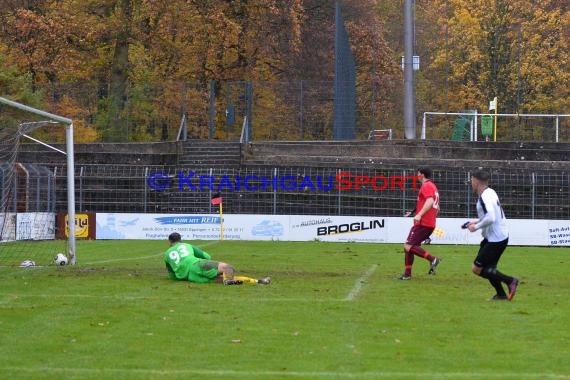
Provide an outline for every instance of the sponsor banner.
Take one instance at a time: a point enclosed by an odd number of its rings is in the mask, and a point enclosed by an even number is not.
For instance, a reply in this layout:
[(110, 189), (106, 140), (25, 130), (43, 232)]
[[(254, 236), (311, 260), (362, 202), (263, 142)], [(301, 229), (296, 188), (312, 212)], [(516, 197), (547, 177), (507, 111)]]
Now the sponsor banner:
[[(223, 215), (223, 240), (274, 240), (297, 241), (357, 242), (380, 243), (403, 243), (406, 239), (413, 222), (413, 218), (405, 217), (314, 216), (306, 215), (240, 215)], [(185, 240), (219, 240), (221, 233), (220, 216), (212, 214), (144, 214), (98, 213), (96, 219), (97, 224), (96, 239), (153, 239), (166, 240), (170, 232), (179, 232)], [(510, 245), (555, 246), (570, 245), (570, 221), (526, 220), (509, 220)], [(431, 237), (432, 244), (479, 244), (482, 239), (480, 231), (473, 233), (459, 227), (467, 220), (463, 218), (438, 218), (437, 225)]]
[(548, 233), (547, 237), (548, 245), (555, 246), (570, 246), (570, 221), (566, 220), (548, 220), (547, 223), (547, 229)]
[(55, 213), (45, 212), (25, 212), (16, 214), (16, 240), (51, 240), (55, 239)]
[[(89, 229), (89, 216), (83, 213), (75, 214), (75, 236), (79, 238), (87, 238)], [(65, 236), (68, 237), (69, 235), (69, 225), (68, 227), (69, 218), (67, 214), (65, 217)]]
[(224, 215), (222, 226), (219, 215), (207, 214), (134, 214), (112, 213), (98, 213), (96, 219), (97, 223), (96, 234), (96, 239), (153, 239), (166, 240), (169, 234), (175, 231), (180, 233), (185, 240), (218, 240), (221, 236), (223, 227), (223, 240), (285, 240), (289, 235), (289, 216), (271, 215)]
[(14, 241), (16, 238), (16, 213), (0, 213), (0, 241), (4, 242), (7, 241)]
[[(388, 217), (384, 218), (374, 217), (345, 217), (339, 216), (327, 217), (291, 216), (292, 223), (291, 228), (292, 240), (314, 240), (348, 242), (397, 243), (404, 243), (413, 224), (413, 219), (408, 217)], [(454, 218), (439, 218), (431, 240), (434, 244), (479, 244), (482, 239), (480, 231), (472, 233), (459, 227), (467, 220)]]
[[(95, 232), (96, 222), (95, 224), (96, 214), (91, 212), (84, 213), (75, 213), (75, 237), (81, 239), (95, 239)], [(67, 213), (61, 212), (56, 216), (57, 230), (56, 239), (67, 239), (69, 236), (69, 227), (68, 222), (69, 218)]]
[(358, 217), (334, 216), (322, 216), (292, 215), (290, 218), (290, 239), (283, 239), (301, 241), (316, 240), (332, 242), (370, 242), (374, 243), (403, 242), (407, 235), (410, 225), (411, 219), (407, 218)]

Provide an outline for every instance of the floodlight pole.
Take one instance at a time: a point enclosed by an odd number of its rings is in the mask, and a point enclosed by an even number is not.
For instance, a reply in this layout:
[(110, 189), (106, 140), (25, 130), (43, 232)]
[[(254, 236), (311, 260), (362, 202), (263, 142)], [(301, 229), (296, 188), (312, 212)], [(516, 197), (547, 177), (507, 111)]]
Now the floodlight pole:
[(66, 125), (67, 166), (67, 180), (68, 202), (68, 235), (70, 264), (76, 264), (76, 249), (75, 245), (76, 241), (75, 236), (75, 213), (74, 162), (73, 123), (71, 119), (60, 116), (19, 103), (0, 97), (0, 103), (31, 113), (62, 123)]
[(416, 107), (415, 100), (416, 92), (413, 66), (414, 44), (414, 14), (413, 10), (414, 4), (414, 0), (405, 0), (404, 5), (404, 117), (405, 139), (416, 139)]

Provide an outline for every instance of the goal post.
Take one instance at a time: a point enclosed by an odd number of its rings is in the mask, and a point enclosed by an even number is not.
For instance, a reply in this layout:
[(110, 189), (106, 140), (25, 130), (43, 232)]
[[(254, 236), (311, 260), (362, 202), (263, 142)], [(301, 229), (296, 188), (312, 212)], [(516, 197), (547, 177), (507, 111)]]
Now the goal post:
[[(75, 200), (74, 171), (74, 153), (73, 130), (73, 122), (71, 119), (28, 106), (2, 97), (0, 97), (0, 104), (43, 117), (55, 122), (66, 125), (66, 146), (67, 174), (67, 201), (68, 229), (69, 263), (73, 266), (76, 262), (76, 249), (75, 226)], [(49, 146), (45, 142), (43, 145)], [(57, 149), (50, 146), (52, 149)]]

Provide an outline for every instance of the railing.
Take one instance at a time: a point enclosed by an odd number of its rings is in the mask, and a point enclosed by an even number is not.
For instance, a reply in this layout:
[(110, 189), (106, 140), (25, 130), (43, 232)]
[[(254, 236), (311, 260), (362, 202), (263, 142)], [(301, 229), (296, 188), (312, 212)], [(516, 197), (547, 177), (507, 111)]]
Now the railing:
[(240, 143), (245, 143), (249, 142), (250, 139), (249, 134), (248, 121), (247, 116), (244, 116), (244, 118), (241, 131), (240, 139)]

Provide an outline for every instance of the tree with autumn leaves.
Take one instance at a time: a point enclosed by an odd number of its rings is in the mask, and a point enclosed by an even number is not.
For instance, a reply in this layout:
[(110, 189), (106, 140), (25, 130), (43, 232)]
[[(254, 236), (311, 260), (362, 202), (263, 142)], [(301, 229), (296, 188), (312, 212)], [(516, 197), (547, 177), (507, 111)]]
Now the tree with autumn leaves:
[[(504, 113), (552, 113), (568, 111), (570, 104), (567, 91), (570, 78), (569, 63), (569, 46), (570, 14), (561, 1), (503, 0), (435, 0), (431, 15), (437, 23), (439, 40), (430, 41), (431, 56), (429, 69), (442, 72), (447, 64), (449, 75), (449, 109), (460, 109), (466, 105), (484, 110), (487, 102), (495, 96), (500, 97)], [(441, 46), (445, 38), (447, 28), (447, 46)], [(440, 99), (434, 105), (442, 104)]]
[[(326, 83), (333, 80), (334, 1), (330, 0), (27, 0), (3, 0), (0, 10), (0, 65), (4, 75), (0, 76), (0, 93), (15, 100), (28, 99), (33, 93), (41, 107), (75, 119), (78, 141), (153, 141), (175, 139), (182, 112), (187, 114), (193, 137), (207, 138), (210, 81), (215, 81), (217, 111), (223, 107), (224, 83), (232, 81), (249, 81), (268, 84), (256, 87), (255, 131), (257, 138), (326, 138), (324, 130), (300, 135), (295, 125), (298, 98), (286, 93), (298, 91), (299, 83)], [(498, 95), (503, 112), (567, 113), (569, 108), (568, 32), (570, 28), (570, 11), (563, 0), (416, 0), (416, 50), (422, 60), (422, 69), (417, 73), (418, 111), (458, 111), (469, 107), (485, 111), (489, 100)], [(346, 0), (341, 2), (357, 66), (359, 134), (363, 138), (369, 128), (393, 128), (401, 138), (402, 78), (400, 59), (402, 52), (402, 3), (384, 0)], [(329, 117), (330, 106), (316, 102), (306, 104), (322, 121)], [(216, 137), (223, 138), (224, 112), (216, 112)], [(307, 91), (307, 102), (320, 96)]]

